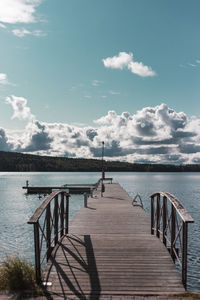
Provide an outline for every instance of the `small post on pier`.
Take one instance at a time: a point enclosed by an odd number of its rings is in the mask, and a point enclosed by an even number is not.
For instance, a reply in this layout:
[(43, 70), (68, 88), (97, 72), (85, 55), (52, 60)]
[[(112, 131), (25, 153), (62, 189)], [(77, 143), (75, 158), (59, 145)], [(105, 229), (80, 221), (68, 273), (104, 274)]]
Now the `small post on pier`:
[(26, 181), (26, 187), (30, 186), (29, 185), (29, 181), (27, 179)]
[(87, 193), (84, 193), (84, 207), (87, 207), (87, 201), (88, 197)]

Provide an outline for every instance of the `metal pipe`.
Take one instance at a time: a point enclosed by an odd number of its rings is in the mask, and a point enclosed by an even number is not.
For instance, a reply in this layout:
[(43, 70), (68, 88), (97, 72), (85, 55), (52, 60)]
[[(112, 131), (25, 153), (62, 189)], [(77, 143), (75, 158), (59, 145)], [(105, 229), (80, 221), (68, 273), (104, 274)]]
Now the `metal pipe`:
[(50, 202), (47, 206), (46, 211), (46, 240), (47, 256), (47, 262), (50, 256), (51, 250), (51, 237), (50, 222)]
[(64, 234), (64, 193), (62, 193), (61, 196), (61, 201), (60, 206), (61, 210), (60, 215), (60, 223), (61, 229), (60, 236), (61, 238)]
[(187, 251), (188, 235), (188, 223), (186, 222), (183, 223), (182, 241), (183, 244), (182, 249), (182, 281), (185, 288), (186, 290), (187, 284)]
[(39, 226), (38, 222), (34, 224), (34, 233), (35, 255), (35, 264), (36, 280), (39, 285), (41, 281), (41, 274), (40, 257), (40, 250), (39, 243), (40, 245), (39, 238)]
[(175, 227), (176, 223), (175, 225), (176, 219), (176, 212), (174, 207), (172, 203), (171, 206), (171, 242), (170, 253), (173, 260), (174, 262), (175, 260), (175, 256), (174, 251), (175, 245), (174, 245), (176, 233), (176, 225)]
[(58, 242), (58, 195), (56, 195), (54, 202), (54, 223), (55, 221), (54, 228), (55, 242), (55, 246)]
[(104, 154), (104, 141), (102, 141), (102, 182), (105, 177), (104, 168), (104, 160), (103, 162)]
[(157, 197), (157, 202), (156, 217), (156, 235), (159, 239), (160, 235), (160, 231), (159, 233), (160, 227), (160, 194), (158, 194)]
[(153, 230), (154, 226), (154, 196), (151, 196), (151, 234), (154, 235), (154, 228)]
[(165, 236), (166, 232), (167, 216), (167, 199), (164, 195), (163, 200), (163, 243), (166, 247), (166, 238)]
[(68, 229), (69, 225), (69, 194), (66, 195), (66, 199), (65, 214), (65, 234), (68, 234), (68, 231), (69, 227)]

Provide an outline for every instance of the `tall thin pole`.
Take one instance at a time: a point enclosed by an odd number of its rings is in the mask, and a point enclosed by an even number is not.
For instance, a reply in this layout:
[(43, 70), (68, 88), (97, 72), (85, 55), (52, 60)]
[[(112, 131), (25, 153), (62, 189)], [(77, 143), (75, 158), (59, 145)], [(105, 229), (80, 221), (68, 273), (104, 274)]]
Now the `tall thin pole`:
[(104, 165), (103, 161), (104, 153), (104, 141), (102, 141), (102, 182), (105, 176), (104, 175)]

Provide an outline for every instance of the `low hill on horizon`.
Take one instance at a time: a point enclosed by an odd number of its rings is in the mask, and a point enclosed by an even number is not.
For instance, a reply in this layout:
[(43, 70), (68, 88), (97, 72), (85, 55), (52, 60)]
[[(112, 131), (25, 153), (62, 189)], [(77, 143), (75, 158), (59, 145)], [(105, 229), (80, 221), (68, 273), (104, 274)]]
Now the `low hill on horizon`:
[[(64, 157), (38, 156), (40, 155), (25, 154), (16, 152), (10, 152), (0, 151), (0, 171), (3, 172), (64, 172), (101, 172), (102, 166), (102, 161), (98, 159), (68, 158)], [(104, 161), (104, 167), (105, 171), (110, 172), (200, 172), (200, 165), (196, 164), (188, 165), (176, 165), (154, 164), (147, 164), (133, 163), (114, 161)]]

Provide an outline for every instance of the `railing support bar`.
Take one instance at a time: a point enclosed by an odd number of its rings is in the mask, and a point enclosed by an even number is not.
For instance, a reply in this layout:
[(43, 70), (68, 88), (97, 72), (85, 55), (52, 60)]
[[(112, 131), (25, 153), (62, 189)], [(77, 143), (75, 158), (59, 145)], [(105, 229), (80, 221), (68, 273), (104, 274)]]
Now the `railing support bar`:
[(182, 249), (182, 281), (185, 288), (186, 290), (187, 284), (187, 249), (188, 233), (188, 224), (189, 223), (185, 222), (183, 224), (182, 240), (183, 244)]
[(176, 212), (174, 207), (171, 203), (171, 240), (170, 253), (173, 260), (174, 261), (175, 261), (175, 257), (174, 250), (175, 246), (174, 244), (176, 232), (176, 223), (175, 225), (176, 219)]
[(66, 201), (65, 212), (65, 234), (68, 234), (69, 220), (69, 196), (67, 193), (66, 197)]
[(159, 239), (160, 235), (160, 231), (159, 233), (160, 227), (160, 196), (158, 193), (157, 197), (157, 201), (156, 216), (156, 235)]
[(34, 236), (35, 252), (35, 264), (36, 280), (39, 285), (41, 282), (41, 274), (40, 257), (40, 249), (39, 232), (39, 226), (38, 222), (34, 224)]
[(154, 198), (155, 197), (151, 196), (151, 233), (153, 236), (154, 232), (154, 228), (153, 230), (154, 226)]
[(61, 209), (60, 216), (60, 223), (61, 227), (60, 236), (61, 238), (64, 234), (64, 193), (61, 194), (61, 198), (60, 209)]
[(54, 205), (54, 222), (55, 222), (54, 226), (55, 242), (55, 246), (58, 242), (58, 195), (56, 195)]
[(51, 253), (51, 237), (50, 222), (50, 202), (47, 206), (46, 211), (46, 234), (47, 240), (46, 240), (47, 256), (47, 262), (49, 258)]
[(92, 199), (93, 197), (93, 193), (94, 189), (92, 187), (90, 190), (90, 195)]
[(164, 195), (163, 200), (163, 243), (166, 247), (166, 239), (165, 235), (166, 233), (167, 217), (167, 199)]

